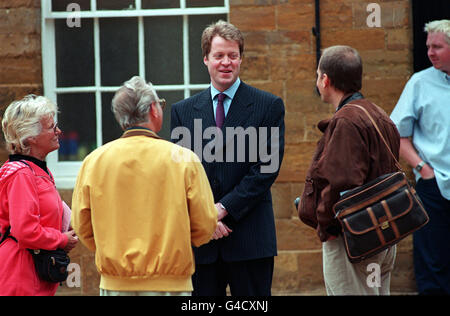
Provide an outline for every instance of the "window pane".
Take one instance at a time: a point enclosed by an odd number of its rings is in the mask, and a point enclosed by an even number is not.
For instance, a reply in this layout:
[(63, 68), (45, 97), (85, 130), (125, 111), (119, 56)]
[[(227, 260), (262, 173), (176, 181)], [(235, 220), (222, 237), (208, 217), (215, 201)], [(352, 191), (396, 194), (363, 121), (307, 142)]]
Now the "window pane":
[(224, 5), (224, 0), (187, 0), (186, 3), (186, 7), (210, 7), (219, 6), (223, 7)]
[(134, 6), (135, 1), (133, 0), (97, 0), (97, 9), (100, 10), (115, 10), (132, 9), (136, 8)]
[(154, 84), (160, 85), (175, 84), (183, 84), (183, 50), (182, 27), (182, 17), (178, 16), (168, 16), (166, 17), (149, 17), (144, 19), (145, 41), (146, 78)]
[(96, 132), (95, 95), (91, 93), (80, 93), (78, 94), (60, 94), (57, 98), (57, 103), (59, 108), (58, 119), (58, 125), (63, 133), (60, 138), (59, 161), (80, 161), (84, 159), (86, 155), (96, 148)]
[(100, 20), (100, 49), (101, 71), (101, 84), (104, 86), (119, 86), (133, 76), (139, 74), (138, 57), (138, 18), (106, 18)]
[(123, 131), (122, 131), (120, 126), (116, 120), (113, 113), (111, 109), (111, 102), (113, 97), (115, 93), (102, 93), (102, 128), (103, 144), (109, 142), (118, 138), (122, 135)]
[(171, 105), (179, 101), (184, 99), (184, 92), (182, 91), (157, 91), (158, 97), (166, 99), (166, 106), (164, 110), (163, 119), (163, 125), (161, 131), (157, 134), (166, 140), (170, 140), (170, 129), (171, 109)]
[(90, 9), (90, 0), (75, 0), (77, 1), (71, 0), (52, 0), (52, 11), (67, 11), (67, 6), (72, 3), (78, 4), (79, 5), (81, 10), (84, 11), (89, 11)]
[(221, 19), (227, 21), (227, 15), (194, 15), (189, 17), (189, 51), (190, 73), (190, 82), (194, 84), (209, 83), (210, 79), (207, 69), (203, 62), (201, 47), (201, 36), (205, 28), (212, 23), (217, 21)]
[(173, 8), (179, 8), (180, 1), (178, 0), (142, 0), (142, 8), (145, 9), (154, 9)]
[(93, 19), (82, 19), (81, 22), (82, 27), (67, 27), (65, 19), (57, 19), (55, 23), (56, 69), (57, 81), (57, 87), (84, 86), (90, 86), (94, 85), (94, 56), (93, 33)]

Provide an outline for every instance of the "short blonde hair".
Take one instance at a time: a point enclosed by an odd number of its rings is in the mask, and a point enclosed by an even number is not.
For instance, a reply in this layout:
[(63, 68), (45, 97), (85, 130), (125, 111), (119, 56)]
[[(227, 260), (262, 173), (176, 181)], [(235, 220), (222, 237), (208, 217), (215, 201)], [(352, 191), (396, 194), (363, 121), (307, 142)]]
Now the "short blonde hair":
[(439, 33), (437, 32), (444, 33), (446, 36), (446, 41), (450, 46), (450, 20), (435, 20), (437, 21), (432, 21), (426, 24), (425, 23), (424, 31), (428, 33)]
[(41, 120), (46, 117), (51, 117), (55, 118), (57, 114), (57, 106), (52, 101), (45, 97), (31, 94), (20, 100), (12, 102), (7, 108), (3, 116), (2, 123), (2, 128), (6, 143), (7, 150), (12, 154), (29, 154), (30, 150), (27, 139), (39, 135), (42, 129)]

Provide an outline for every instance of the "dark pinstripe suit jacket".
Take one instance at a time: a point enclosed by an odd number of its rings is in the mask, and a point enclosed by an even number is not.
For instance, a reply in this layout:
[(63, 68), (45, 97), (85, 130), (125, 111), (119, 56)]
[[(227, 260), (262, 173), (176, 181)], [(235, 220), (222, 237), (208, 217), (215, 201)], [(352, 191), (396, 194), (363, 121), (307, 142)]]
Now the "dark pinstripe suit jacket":
[[(212, 240), (207, 244), (194, 249), (196, 263), (204, 264), (215, 262), (219, 255), (226, 261), (240, 261), (275, 256), (277, 252), (274, 218), (270, 188), (277, 177), (284, 153), (284, 104), (282, 99), (241, 82), (232, 102), (222, 127), (223, 137), (223, 144), (213, 142), (207, 130), (212, 131), (216, 127), (213, 111), (213, 105), (209, 88), (187, 99), (174, 104), (171, 111), (171, 119), (172, 141), (194, 150), (200, 158), (207, 174), (213, 193), (215, 202), (221, 202), (229, 213), (223, 220), (233, 231), (230, 235), (219, 240)], [(174, 130), (178, 127), (186, 127), (191, 133), (188, 140), (182, 137), (174, 138)], [(207, 158), (208, 153), (220, 157), (224, 160)], [(242, 131), (247, 134), (244, 140), (235, 134), (243, 135)], [(262, 166), (272, 166), (267, 170), (262, 170)], [(242, 127), (240, 134), (236, 127)]]

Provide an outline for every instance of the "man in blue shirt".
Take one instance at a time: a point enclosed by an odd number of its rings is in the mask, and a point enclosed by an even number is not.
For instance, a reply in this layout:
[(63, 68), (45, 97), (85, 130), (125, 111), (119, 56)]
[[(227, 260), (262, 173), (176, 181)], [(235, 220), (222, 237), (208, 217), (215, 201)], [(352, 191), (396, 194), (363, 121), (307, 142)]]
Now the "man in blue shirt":
[(391, 116), (399, 131), (401, 138), (400, 156), (412, 167), (417, 180), (416, 189), (430, 217), (430, 223), (414, 234), (413, 242), (414, 248), (414, 264), (417, 287), (420, 294), (450, 294), (450, 119), (450, 20), (432, 21), (425, 25), (425, 30), (428, 34), (427, 39), (428, 56), (433, 66), (413, 75), (406, 85), (402, 94)]

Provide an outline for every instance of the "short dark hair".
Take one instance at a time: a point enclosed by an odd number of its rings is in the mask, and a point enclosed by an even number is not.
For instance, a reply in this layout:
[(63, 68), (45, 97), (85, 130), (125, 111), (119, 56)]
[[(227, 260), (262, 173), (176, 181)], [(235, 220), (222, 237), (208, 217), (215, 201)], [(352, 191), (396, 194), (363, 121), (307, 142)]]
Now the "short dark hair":
[(331, 85), (337, 89), (345, 93), (351, 93), (358, 92), (362, 87), (362, 61), (360, 56), (356, 49), (348, 46), (339, 45), (337, 46), (332, 46), (324, 50), (319, 62), (319, 69), (322, 74), (327, 74), (330, 80)]

